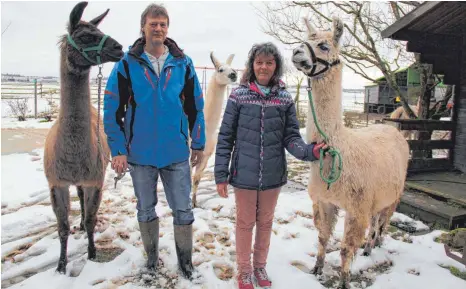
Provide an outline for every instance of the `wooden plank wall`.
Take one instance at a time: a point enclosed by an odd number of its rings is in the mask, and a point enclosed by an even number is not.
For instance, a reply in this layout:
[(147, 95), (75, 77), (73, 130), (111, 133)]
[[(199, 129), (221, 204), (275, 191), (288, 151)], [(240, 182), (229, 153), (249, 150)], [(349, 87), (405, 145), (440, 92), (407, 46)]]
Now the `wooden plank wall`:
[(461, 54), (461, 61), (462, 65), (461, 66), (459, 86), (455, 90), (455, 94), (458, 93), (457, 101), (454, 105), (456, 106), (455, 110), (457, 123), (456, 129), (454, 155), (454, 166), (458, 169), (465, 173), (466, 173), (466, 36), (463, 36), (463, 42)]

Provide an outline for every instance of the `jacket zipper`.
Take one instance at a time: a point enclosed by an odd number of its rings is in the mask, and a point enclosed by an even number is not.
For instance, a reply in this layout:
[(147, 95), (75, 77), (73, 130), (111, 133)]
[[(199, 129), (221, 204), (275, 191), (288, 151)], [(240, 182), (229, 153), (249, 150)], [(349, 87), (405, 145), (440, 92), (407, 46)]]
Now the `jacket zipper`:
[(265, 104), (263, 99), (261, 99), (261, 120), (260, 139), (260, 162), (259, 181), (259, 190), (262, 191), (263, 185), (263, 175), (262, 177), (263, 172), (263, 168), (264, 148), (264, 117), (265, 111), (264, 113), (265, 108)]

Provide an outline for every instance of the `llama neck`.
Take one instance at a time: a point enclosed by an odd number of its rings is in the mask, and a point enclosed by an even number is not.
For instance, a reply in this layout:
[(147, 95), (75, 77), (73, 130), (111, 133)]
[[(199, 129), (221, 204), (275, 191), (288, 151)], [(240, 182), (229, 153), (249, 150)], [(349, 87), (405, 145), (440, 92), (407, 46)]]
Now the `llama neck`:
[(59, 123), (63, 124), (60, 129), (65, 131), (69, 130), (73, 131), (77, 127), (83, 127), (90, 128), (91, 118), (90, 88), (89, 85), (89, 68), (79, 74), (75, 74), (69, 69), (66, 58), (66, 54), (62, 52), (62, 56), (60, 70), (60, 100)]
[[(328, 72), (328, 75), (321, 79), (313, 80), (311, 85), (312, 87), (312, 95), (317, 121), (320, 127), (330, 140), (337, 136), (343, 126), (342, 109), (342, 72), (341, 67), (337, 67)], [(312, 110), (309, 103), (307, 121), (307, 138), (308, 142), (323, 140), (317, 129), (313, 119)]]
[(209, 83), (205, 101), (204, 115), (205, 119), (206, 132), (206, 136), (212, 136), (215, 132), (219, 124), (221, 116), (222, 106), (224, 101), (226, 89), (227, 85), (217, 83), (216, 79), (216, 75), (214, 74), (211, 79)]

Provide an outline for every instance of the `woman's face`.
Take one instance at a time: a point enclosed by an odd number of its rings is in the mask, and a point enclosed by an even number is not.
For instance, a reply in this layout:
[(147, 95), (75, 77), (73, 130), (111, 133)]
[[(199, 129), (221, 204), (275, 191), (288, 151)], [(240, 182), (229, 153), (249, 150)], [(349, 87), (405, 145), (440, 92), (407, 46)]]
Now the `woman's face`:
[(276, 64), (275, 59), (273, 55), (268, 55), (260, 54), (255, 57), (253, 65), (254, 71), (255, 76), (258, 83), (262, 85), (267, 86), (268, 85), (270, 80), (274, 74), (276, 68)]

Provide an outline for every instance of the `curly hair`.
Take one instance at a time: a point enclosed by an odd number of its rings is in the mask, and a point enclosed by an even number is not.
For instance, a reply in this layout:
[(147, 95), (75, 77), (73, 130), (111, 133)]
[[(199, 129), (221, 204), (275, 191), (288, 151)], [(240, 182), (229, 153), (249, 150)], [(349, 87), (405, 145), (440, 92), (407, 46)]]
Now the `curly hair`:
[(273, 75), (270, 80), (269, 85), (274, 85), (278, 83), (281, 78), (283, 74), (283, 58), (277, 47), (271, 42), (265, 42), (267, 43), (254, 44), (249, 52), (245, 70), (243, 74), (241, 79), (241, 83), (244, 84), (252, 82), (256, 80), (256, 77), (254, 73), (254, 62), (255, 58), (259, 55), (263, 55), (267, 56), (271, 55), (274, 57), (276, 64), (276, 68)]

